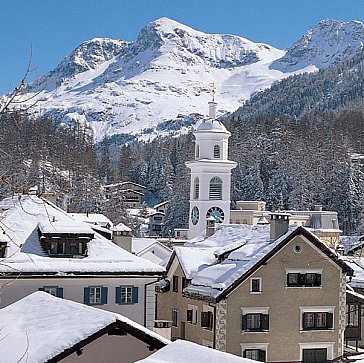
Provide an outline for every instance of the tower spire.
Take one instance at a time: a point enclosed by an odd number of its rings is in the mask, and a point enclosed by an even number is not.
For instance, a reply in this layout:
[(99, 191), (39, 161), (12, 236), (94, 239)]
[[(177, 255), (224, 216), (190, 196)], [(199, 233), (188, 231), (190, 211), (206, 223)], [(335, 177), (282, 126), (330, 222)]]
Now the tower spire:
[(216, 104), (215, 99), (216, 87), (215, 82), (213, 82), (209, 84), (210, 90), (212, 94), (212, 101), (208, 102), (209, 106), (209, 118), (214, 119), (216, 118), (216, 114), (217, 102)]

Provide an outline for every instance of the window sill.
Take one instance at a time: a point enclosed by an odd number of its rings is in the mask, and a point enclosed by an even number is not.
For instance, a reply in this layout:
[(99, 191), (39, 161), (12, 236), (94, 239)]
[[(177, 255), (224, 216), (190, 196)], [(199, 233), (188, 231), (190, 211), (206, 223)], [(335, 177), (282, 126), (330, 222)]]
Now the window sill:
[(315, 333), (319, 332), (317, 333), (324, 332), (330, 332), (334, 333), (335, 331), (335, 329), (309, 329), (305, 330), (300, 330), (300, 333), (317, 332)]
[(285, 286), (286, 289), (322, 289), (322, 286)]
[(250, 294), (253, 295), (259, 295), (263, 292), (259, 291), (254, 291), (256, 292), (250, 291)]
[(266, 330), (261, 330), (263, 331), (242, 331), (242, 334), (249, 334), (256, 333), (263, 334), (261, 333), (267, 334), (270, 332)]

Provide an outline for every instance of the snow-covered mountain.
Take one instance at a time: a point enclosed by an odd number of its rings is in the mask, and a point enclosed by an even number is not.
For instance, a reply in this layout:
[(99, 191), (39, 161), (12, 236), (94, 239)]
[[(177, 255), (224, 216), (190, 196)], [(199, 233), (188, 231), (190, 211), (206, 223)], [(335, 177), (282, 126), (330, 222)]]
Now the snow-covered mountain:
[(364, 24), (358, 21), (343, 22), (327, 19), (320, 22), (309, 30), (305, 35), (291, 46), (283, 57), (272, 64), (271, 68), (287, 72), (291, 72), (300, 70), (306, 67), (321, 69), (326, 68), (334, 63), (343, 61), (350, 58), (363, 49), (364, 35)]
[(360, 49), (364, 35), (363, 24), (358, 22), (345, 23), (327, 20), (310, 29), (307, 34), (286, 52), (265, 44), (252, 42), (241, 37), (230, 35), (206, 34), (166, 18), (161, 18), (144, 27), (134, 42), (96, 38), (81, 44), (52, 71), (41, 78), (38, 88), (40, 101), (37, 108), (65, 122), (76, 120), (87, 123), (93, 128), (97, 141), (105, 135), (144, 133), (146, 138), (175, 129), (177, 125), (182, 128), (195, 121), (186, 115), (207, 112), (207, 102), (212, 99), (209, 83), (216, 82), (219, 112), (234, 111), (252, 94), (269, 86), (276, 81), (298, 72), (315, 70), (351, 56)]

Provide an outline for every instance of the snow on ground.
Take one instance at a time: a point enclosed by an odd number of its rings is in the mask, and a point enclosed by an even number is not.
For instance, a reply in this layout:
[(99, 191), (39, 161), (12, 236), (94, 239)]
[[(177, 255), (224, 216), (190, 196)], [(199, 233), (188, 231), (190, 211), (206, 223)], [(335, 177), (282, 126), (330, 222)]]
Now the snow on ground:
[[(40, 363), (45, 362), (82, 340), (113, 323), (117, 321), (123, 322), (166, 344), (171, 342), (164, 338), (135, 322), (119, 314), (109, 312), (64, 299), (54, 297), (44, 292), (36, 292), (0, 310), (0, 346), (2, 362), (15, 362)], [(21, 359), (24, 354), (24, 360)]]

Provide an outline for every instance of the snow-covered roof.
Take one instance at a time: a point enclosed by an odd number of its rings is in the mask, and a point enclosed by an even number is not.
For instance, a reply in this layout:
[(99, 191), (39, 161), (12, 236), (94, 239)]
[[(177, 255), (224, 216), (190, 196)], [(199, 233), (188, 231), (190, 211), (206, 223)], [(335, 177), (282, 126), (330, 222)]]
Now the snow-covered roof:
[[(346, 264), (338, 260), (334, 252), (323, 244), (317, 237), (302, 226), (294, 225), (290, 227), (286, 233), (279, 238), (273, 241), (270, 240), (270, 231), (269, 226), (261, 225), (221, 225), (214, 235), (202, 241), (192, 242), (187, 242), (184, 247), (175, 248), (176, 254), (185, 273), (187, 278), (192, 278), (191, 284), (184, 289), (184, 293), (192, 295), (203, 295), (207, 298), (216, 299), (237, 281), (255, 268), (286, 241), (296, 234), (302, 233), (341, 265), (348, 270), (351, 270)], [(215, 263), (213, 254), (219, 255), (232, 250), (227, 259), (220, 263)]]
[(235, 363), (252, 363), (256, 361), (236, 356), (229, 353), (223, 352), (184, 340), (176, 340), (176, 341), (166, 346), (143, 360), (138, 361), (138, 363), (183, 363), (187, 362), (192, 363), (210, 363), (214, 362)]
[(0, 310), (0, 319), (1, 323), (0, 338), (1, 362), (20, 362), (24, 354), (26, 363), (41, 363), (50, 360), (76, 344), (114, 323), (118, 323), (141, 335), (162, 346), (171, 342), (148, 329), (119, 314), (107, 311), (64, 299), (54, 297), (44, 292), (35, 292), (30, 295)]
[(164, 205), (169, 203), (169, 201), (165, 201), (163, 202), (162, 202), (158, 204), (154, 205), (155, 210), (156, 209)]
[(103, 227), (108, 225), (111, 226), (113, 225), (109, 218), (108, 218), (104, 215), (100, 213), (69, 213), (69, 215), (73, 218), (78, 221), (90, 223), (99, 225)]
[(153, 238), (133, 238), (132, 243), (132, 247), (133, 253), (135, 253), (137, 254), (143, 251), (155, 244), (157, 244), (168, 251), (172, 251), (170, 249), (163, 244), (161, 243), (157, 240)]
[(60, 234), (94, 234), (94, 232), (88, 225), (75, 222), (71, 220), (50, 220), (46, 221), (38, 222), (38, 227), (41, 232), (45, 234), (51, 234), (55, 233)]
[(112, 228), (111, 229), (112, 231), (123, 232), (130, 232), (132, 231), (131, 228), (127, 227), (125, 224), (121, 223), (118, 224)]
[(68, 258), (48, 257), (40, 245), (37, 227), (39, 222), (51, 228), (53, 218), (64, 225), (71, 225), (78, 224), (80, 229), (90, 230), (90, 226), (85, 223), (75, 221), (61, 209), (46, 200), (34, 196), (26, 195), (21, 197), (6, 198), (0, 202), (0, 227), (8, 238), (7, 254), (4, 259), (0, 259), (0, 272), (9, 273), (54, 274), (71, 274), (75, 271), (80, 274), (94, 273), (131, 274), (162, 274), (165, 269), (158, 265), (140, 258), (126, 251), (100, 235), (92, 231), (95, 237), (87, 244), (87, 256), (83, 258)]
[(221, 122), (217, 120), (207, 119), (208, 120), (204, 120), (197, 128), (196, 131), (199, 132), (214, 132), (230, 134), (230, 133)]

